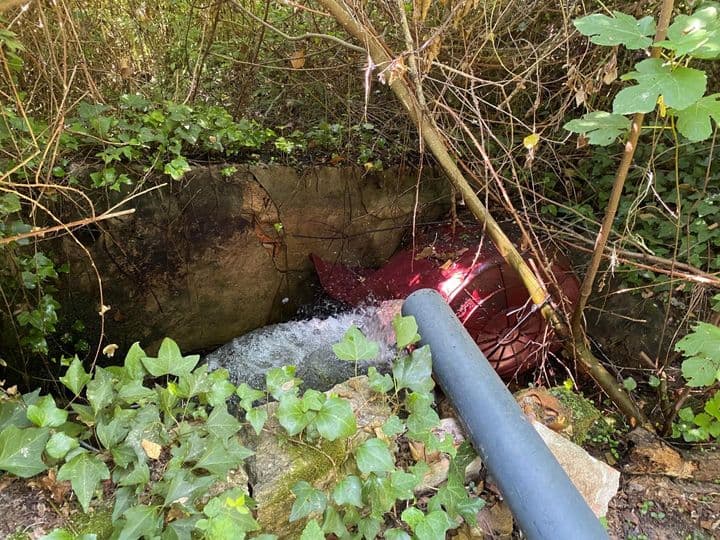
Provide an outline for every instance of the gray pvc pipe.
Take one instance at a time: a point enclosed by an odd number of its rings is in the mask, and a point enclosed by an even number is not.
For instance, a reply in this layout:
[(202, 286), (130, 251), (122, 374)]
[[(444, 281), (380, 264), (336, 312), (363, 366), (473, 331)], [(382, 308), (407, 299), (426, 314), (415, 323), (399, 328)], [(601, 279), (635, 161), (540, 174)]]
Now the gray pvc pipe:
[(453, 403), (470, 439), (509, 506), (520, 528), (529, 539), (551, 540), (608, 539), (608, 534), (536, 431), (525, 417), (511, 394), (440, 294), (430, 288), (414, 292), (407, 298), (402, 308), (403, 314), (414, 316), (418, 324), (422, 345), (429, 344), (433, 358), (433, 371), (438, 384)]

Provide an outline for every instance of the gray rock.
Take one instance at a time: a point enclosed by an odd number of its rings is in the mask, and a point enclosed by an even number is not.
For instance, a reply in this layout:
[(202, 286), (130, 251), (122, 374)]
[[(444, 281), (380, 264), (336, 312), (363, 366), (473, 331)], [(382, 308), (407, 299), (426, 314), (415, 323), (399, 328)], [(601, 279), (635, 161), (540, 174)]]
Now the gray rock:
[[(365, 374), (370, 366), (374, 366), (381, 372), (388, 372), (394, 355), (394, 334), (390, 320), (400, 311), (401, 301), (390, 301), (374, 306), (339, 314), (325, 319), (315, 319), (271, 325), (251, 332), (235, 339), (204, 358), (210, 369), (226, 368), (233, 383), (238, 384), (244, 382), (255, 388), (265, 388), (265, 375), (270, 369), (290, 365), (296, 366), (296, 376), (304, 380), (304, 387), (324, 391), (339, 383), (359, 374)], [(356, 363), (339, 360), (331, 349), (333, 345), (341, 340), (344, 334), (353, 324), (360, 328), (368, 338), (380, 343), (380, 353), (376, 359)]]

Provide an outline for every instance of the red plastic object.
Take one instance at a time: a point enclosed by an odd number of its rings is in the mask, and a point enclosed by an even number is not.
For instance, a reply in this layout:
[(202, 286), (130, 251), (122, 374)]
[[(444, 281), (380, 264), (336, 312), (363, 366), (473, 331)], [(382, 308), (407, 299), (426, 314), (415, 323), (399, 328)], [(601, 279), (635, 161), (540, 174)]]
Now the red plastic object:
[[(416, 240), (416, 248), (400, 251), (378, 270), (355, 268), (325, 261), (315, 255), (311, 256), (323, 287), (330, 296), (343, 302), (353, 305), (375, 300), (402, 299), (420, 288), (432, 288), (441, 293), (500, 376), (510, 378), (536, 366), (543, 358), (546, 351), (557, 351), (560, 345), (548, 324), (530, 300), (528, 294), (517, 273), (508, 266), (488, 238), (483, 239), (481, 229), (458, 228), (455, 234), (447, 227)], [(564, 297), (565, 306), (572, 306), (579, 298), (579, 284), (565, 260), (560, 259), (553, 263), (551, 271)]]

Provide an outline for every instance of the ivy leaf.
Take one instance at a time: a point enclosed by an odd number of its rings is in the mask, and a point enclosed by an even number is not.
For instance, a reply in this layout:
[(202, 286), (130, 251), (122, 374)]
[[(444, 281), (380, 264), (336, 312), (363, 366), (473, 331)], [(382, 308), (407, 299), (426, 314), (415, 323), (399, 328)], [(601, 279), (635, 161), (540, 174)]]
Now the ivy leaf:
[(617, 94), (613, 102), (613, 113), (618, 114), (632, 114), (637, 112), (648, 113), (655, 109), (658, 99), (662, 95), (665, 106), (680, 110), (687, 108), (701, 98), (706, 91), (707, 79), (705, 72), (697, 69), (680, 66), (675, 67), (665, 63), (662, 59), (650, 58), (636, 64), (637, 71), (631, 72), (623, 76), (623, 80), (635, 79), (638, 84), (622, 90)]
[(415, 350), (411, 355), (396, 360), (393, 366), (393, 374), (397, 389), (407, 388), (413, 391), (420, 392), (426, 392), (432, 389), (434, 384), (431, 377), (432, 369), (432, 361), (429, 347), (427, 345)]
[(77, 439), (69, 436), (61, 432), (56, 432), (49, 439), (45, 447), (47, 454), (54, 459), (61, 459), (66, 456), (69, 451), (79, 446), (79, 443)]
[(296, 498), (293, 504), (289, 520), (291, 522), (304, 518), (313, 512), (323, 512), (327, 504), (327, 499), (325, 495), (322, 491), (315, 488), (306, 481), (298, 481), (291, 489)]
[(57, 407), (54, 398), (49, 395), (40, 398), (33, 404), (28, 407), (27, 412), (27, 418), (34, 424), (39, 427), (58, 427), (67, 422), (68, 412)]
[(165, 164), (163, 173), (170, 175), (173, 180), (180, 180), (184, 175), (187, 172), (191, 169), (186, 159), (182, 156), (177, 156), (171, 161)]
[(385, 540), (411, 540), (411, 538), (405, 531), (401, 529), (394, 528), (392, 529), (388, 529), (384, 532), (384, 536)]
[(124, 525), (116, 540), (136, 540), (142, 537), (152, 538), (162, 529), (162, 520), (157, 511), (157, 507), (142, 505), (138, 505), (130, 508), (124, 512)]
[(146, 371), (143, 366), (142, 359), (147, 356), (143, 349), (140, 346), (139, 342), (134, 342), (125, 356), (124, 365), (125, 376), (129, 379), (142, 381), (146, 373)]
[(677, 15), (668, 29), (666, 40), (658, 43), (658, 45), (674, 51), (677, 56), (690, 55), (695, 58), (704, 59), (715, 59), (720, 57), (720, 22), (718, 4), (712, 3), (690, 15)]
[(262, 399), (265, 395), (265, 393), (251, 387), (246, 383), (242, 383), (237, 388), (235, 392), (240, 399), (240, 406), (247, 411), (251, 409), (255, 401)]
[(306, 525), (301, 535), (300, 540), (324, 540), (325, 536), (322, 531), (322, 529), (316, 520), (310, 520)]
[(387, 374), (381, 375), (375, 367), (371, 366), (368, 370), (368, 386), (374, 391), (382, 394), (386, 393), (394, 387), (393, 379)]
[(330, 441), (333, 441), (341, 437), (348, 437), (352, 435), (356, 432), (357, 428), (355, 417), (350, 403), (346, 400), (336, 397), (331, 397), (325, 401), (314, 419), (315, 426), (322, 437)]
[(419, 333), (418, 332), (418, 326), (414, 316), (403, 316), (398, 313), (394, 318), (392, 322), (396, 337), (397, 348), (402, 349), (421, 340)]
[(693, 142), (702, 141), (708, 139), (712, 134), (711, 117), (716, 123), (720, 123), (720, 102), (718, 98), (720, 94), (715, 94), (703, 97), (685, 109), (673, 111), (678, 118), (677, 125), (678, 131), (685, 137)]
[(268, 391), (276, 400), (280, 401), (283, 396), (288, 395), (296, 395), (299, 389), (300, 379), (295, 378), (295, 366), (285, 366), (281, 368), (274, 368), (268, 371), (266, 375), (266, 386)]
[(157, 377), (170, 374), (175, 376), (188, 375), (194, 368), (200, 359), (200, 355), (191, 355), (183, 357), (177, 344), (171, 338), (164, 338), (159, 349), (157, 358), (145, 357), (142, 358), (142, 363), (145, 368), (152, 376)]
[(21, 209), (21, 205), (19, 197), (14, 193), (4, 193), (0, 198), (0, 216), (5, 216), (11, 213), (17, 212)]
[(51, 533), (41, 536), (38, 540), (96, 540), (97, 535), (93, 533), (88, 533), (80, 535), (77, 535), (63, 528), (53, 530)]
[(350, 505), (359, 508), (363, 508), (362, 493), (362, 485), (360, 479), (356, 476), (352, 475), (348, 475), (339, 482), (333, 490), (332, 497), (337, 505)]
[(101, 480), (106, 480), (110, 478), (110, 474), (106, 465), (96, 456), (85, 452), (77, 455), (59, 469), (57, 476), (58, 481), (70, 481), (74, 492), (83, 509), (83, 511), (87, 513), (90, 501)]
[(69, 389), (76, 395), (78, 395), (90, 380), (91, 376), (85, 371), (82, 363), (76, 355), (73, 359), (64, 376), (59, 377), (60, 382)]
[(181, 469), (165, 474), (165, 479), (170, 478), (164, 503), (166, 505), (177, 503), (185, 504), (192, 501), (206, 491), (217, 479), (211, 476), (197, 476), (184, 469)]
[(379, 353), (379, 346), (377, 343), (367, 339), (359, 328), (352, 324), (344, 335), (341, 341), (332, 347), (334, 352), (339, 359), (347, 361), (352, 361), (371, 360), (377, 357)]
[(48, 428), (29, 428), (21, 429), (11, 424), (0, 432), (0, 469), (20, 477), (29, 478), (47, 469), (41, 458), (43, 451), (50, 436)]
[(332, 506), (327, 506), (325, 511), (322, 529), (324, 533), (333, 534), (338, 538), (344, 538), (348, 533), (347, 529), (343, 523), (342, 515)]
[(405, 429), (405, 425), (401, 419), (395, 415), (391, 415), (386, 421), (383, 425), (382, 430), (384, 434), (390, 437), (402, 433)]
[(233, 416), (228, 413), (225, 405), (221, 407), (217, 407), (213, 410), (205, 424), (205, 427), (208, 433), (224, 441), (237, 434), (241, 427), (240, 422)]
[[(414, 521), (415, 525), (410, 525), (414, 533), (417, 540), (435, 540), (439, 538), (445, 538), (447, 531), (456, 526), (450, 519), (446, 512), (438, 509), (420, 517), (414, 516)], [(402, 514), (402, 519), (405, 520), (405, 513), (407, 510)]]
[(602, 111), (596, 111), (585, 114), (582, 118), (569, 121), (564, 126), (565, 129), (573, 133), (578, 133), (587, 137), (590, 144), (601, 146), (608, 146), (628, 132), (631, 122), (627, 117)]
[(312, 411), (308, 411), (304, 406), (302, 400), (292, 395), (288, 395), (281, 398), (277, 411), (277, 417), (279, 422), (291, 436), (298, 434), (311, 422), (317, 413)]
[(613, 11), (613, 17), (601, 14), (594, 14), (574, 20), (573, 23), (580, 33), (589, 37), (592, 43), (608, 46), (623, 45), (629, 49), (643, 49), (650, 46), (653, 41), (651, 37), (655, 34), (655, 22), (653, 18), (648, 16), (639, 20), (632, 16), (618, 11)]
[(373, 438), (366, 441), (357, 448), (355, 452), (356, 463), (360, 471), (364, 474), (389, 472), (394, 470), (395, 466), (393, 457), (388, 447), (387, 443), (377, 438)]
[(86, 395), (94, 413), (96, 414), (102, 409), (111, 403), (113, 398), (113, 382), (111, 374), (103, 368), (98, 367), (95, 371), (95, 375), (93, 379), (87, 383)]
[(251, 409), (246, 412), (246, 418), (253, 428), (256, 434), (259, 435), (268, 417), (267, 411), (265, 407), (259, 406)]
[(224, 478), (230, 470), (238, 468), (245, 459), (253, 455), (252, 451), (242, 446), (236, 438), (230, 438), (225, 445), (219, 439), (211, 439), (207, 444), (206, 450), (194, 466), (194, 469), (204, 469), (220, 478)]

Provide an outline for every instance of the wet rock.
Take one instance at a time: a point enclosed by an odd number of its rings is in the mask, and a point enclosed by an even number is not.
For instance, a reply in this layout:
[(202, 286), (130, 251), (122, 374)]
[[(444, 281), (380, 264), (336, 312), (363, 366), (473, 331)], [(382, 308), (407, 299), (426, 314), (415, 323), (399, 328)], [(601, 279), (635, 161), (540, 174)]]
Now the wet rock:
[(532, 422), (534, 427), (584, 498), (597, 517), (601, 517), (607, 514), (609, 502), (618, 491), (619, 485), (620, 473), (608, 465), (590, 456), (584, 449), (568, 440), (539, 422)]
[[(344, 439), (332, 442), (324, 441), (318, 446), (288, 438), (272, 413), (270, 419), (259, 436), (253, 433), (247, 437), (246, 444), (256, 454), (246, 462), (252, 488), (253, 497), (258, 505), (257, 518), (263, 532), (275, 534), (282, 538), (298, 538), (307, 520), (288, 521), (294, 498), (291, 489), (296, 482), (304, 480), (319, 489), (331, 489), (345, 471), (343, 467), (352, 449)], [(350, 401), (357, 419), (358, 433), (352, 440), (353, 445), (359, 445), (384, 424), (391, 412), (383, 396), (369, 390), (366, 377), (360, 376), (332, 388), (331, 392)], [(272, 402), (269, 406), (273, 411), (278, 404)]]
[[(358, 374), (365, 374), (370, 366), (375, 366), (380, 372), (388, 372), (395, 354), (394, 346), (394, 334), (391, 323), (392, 318), (400, 311), (402, 301), (392, 301), (322, 319), (317, 318), (305, 321), (294, 321), (268, 326), (251, 332), (233, 340), (205, 358), (210, 369), (226, 368), (235, 384), (244, 382), (255, 388), (265, 388), (265, 375), (270, 369), (290, 365), (296, 366), (296, 376), (303, 380), (306, 388), (325, 390)], [(357, 363), (339, 360), (331, 347), (340, 340), (351, 325), (359, 327), (368, 338), (379, 343), (381, 352), (376, 359)]]

